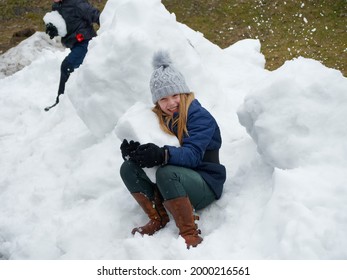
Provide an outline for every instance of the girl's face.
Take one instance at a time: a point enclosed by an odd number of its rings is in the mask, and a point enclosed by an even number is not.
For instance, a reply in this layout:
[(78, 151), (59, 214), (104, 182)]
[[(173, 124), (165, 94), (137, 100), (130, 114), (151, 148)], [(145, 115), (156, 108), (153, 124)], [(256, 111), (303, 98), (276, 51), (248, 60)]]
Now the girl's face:
[(158, 103), (162, 111), (168, 115), (173, 116), (174, 113), (179, 111), (180, 98), (180, 94), (174, 94), (176, 95), (169, 96), (162, 98), (158, 101)]

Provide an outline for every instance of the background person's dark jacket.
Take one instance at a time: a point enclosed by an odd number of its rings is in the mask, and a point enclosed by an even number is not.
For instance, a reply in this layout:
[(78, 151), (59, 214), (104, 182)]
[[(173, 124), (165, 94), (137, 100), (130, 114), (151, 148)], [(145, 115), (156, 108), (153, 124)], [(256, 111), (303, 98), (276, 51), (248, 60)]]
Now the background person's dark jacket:
[(76, 36), (78, 34), (82, 34), (85, 40), (88, 40), (96, 36), (96, 33), (93, 27), (93, 23), (99, 24), (99, 18), (100, 14), (99, 10), (95, 8), (86, 1), (84, 0), (64, 0), (61, 2), (55, 3), (51, 6), (53, 11), (58, 11), (64, 19), (66, 23), (67, 31), (66, 36), (62, 38), (62, 44), (68, 48), (72, 48), (77, 41)]

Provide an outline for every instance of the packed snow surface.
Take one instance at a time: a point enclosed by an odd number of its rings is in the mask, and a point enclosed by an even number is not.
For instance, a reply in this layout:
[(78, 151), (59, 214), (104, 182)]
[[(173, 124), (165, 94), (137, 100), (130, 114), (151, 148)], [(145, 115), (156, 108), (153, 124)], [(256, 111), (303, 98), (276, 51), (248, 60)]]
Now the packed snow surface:
[[(83, 65), (72, 74), (58, 106), (47, 112), (42, 109), (54, 103), (58, 86), (60, 63), (69, 52), (51, 44), (46, 33), (37, 33), (17, 47), (1, 56), (1, 62), (7, 65), (12, 61), (29, 60), (12, 75), (5, 73), (0, 80), (0, 258), (5, 259), (347, 259), (347, 124), (347, 80), (339, 71), (327, 68), (315, 60), (300, 58), (287, 62), (278, 70), (271, 72), (264, 69), (265, 62), (258, 40), (242, 40), (225, 49), (221, 49), (204, 38), (201, 34), (176, 21), (175, 15), (168, 12), (159, 0), (109, 0), (101, 16), (101, 26), (96, 37), (90, 42), (89, 51)], [(221, 161), (227, 168), (227, 179), (221, 199), (201, 211), (199, 224), (204, 240), (197, 248), (187, 250), (173, 220), (162, 230), (151, 236), (131, 235), (131, 228), (147, 223), (147, 218), (126, 189), (119, 175), (119, 168), (123, 161), (119, 147), (124, 138), (158, 144), (177, 144), (177, 140), (162, 133), (153, 114), (149, 84), (152, 67), (151, 60), (154, 52), (160, 49), (168, 50), (175, 65), (185, 76), (187, 83), (203, 106), (213, 114), (221, 128), (223, 143), (220, 153)], [(152, 176), (154, 170), (145, 170)]]

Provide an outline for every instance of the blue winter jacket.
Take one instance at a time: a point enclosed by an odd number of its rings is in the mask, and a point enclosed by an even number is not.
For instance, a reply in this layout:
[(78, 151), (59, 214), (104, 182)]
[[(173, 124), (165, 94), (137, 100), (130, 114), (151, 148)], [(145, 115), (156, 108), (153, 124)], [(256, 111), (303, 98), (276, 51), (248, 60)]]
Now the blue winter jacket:
[[(169, 157), (168, 164), (191, 168), (199, 173), (210, 187), (218, 200), (220, 198), (223, 190), (223, 185), (226, 179), (226, 168), (218, 161), (212, 162), (204, 156), (212, 151), (215, 153), (220, 149), (222, 141), (219, 127), (216, 121), (210, 113), (195, 99), (191, 104), (188, 110), (187, 125), (188, 135), (184, 136), (181, 147), (165, 146), (169, 152)], [(177, 135), (177, 127), (174, 127), (171, 131)]]
[(52, 8), (53, 11), (58, 11), (64, 19), (66, 23), (67, 30), (67, 34), (62, 39), (62, 43), (65, 47), (70, 48), (74, 46), (77, 41), (76, 36), (78, 34), (82, 34), (85, 40), (88, 40), (96, 36), (96, 33), (94, 29), (92, 24), (95, 23), (99, 24), (99, 20), (100, 14), (99, 10), (95, 8), (85, 0), (64, 0), (61, 2), (53, 3)]

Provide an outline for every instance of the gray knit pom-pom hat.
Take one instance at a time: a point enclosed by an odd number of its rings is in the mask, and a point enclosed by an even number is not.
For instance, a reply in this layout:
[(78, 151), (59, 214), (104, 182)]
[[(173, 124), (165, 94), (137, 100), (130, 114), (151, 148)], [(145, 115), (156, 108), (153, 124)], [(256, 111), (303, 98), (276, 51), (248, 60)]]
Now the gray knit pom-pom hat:
[(167, 51), (159, 51), (154, 54), (152, 63), (154, 70), (150, 80), (150, 88), (152, 95), (152, 100), (154, 104), (159, 100), (164, 97), (177, 94), (186, 93), (190, 93), (189, 89), (182, 74), (172, 66), (172, 62), (169, 55)]

